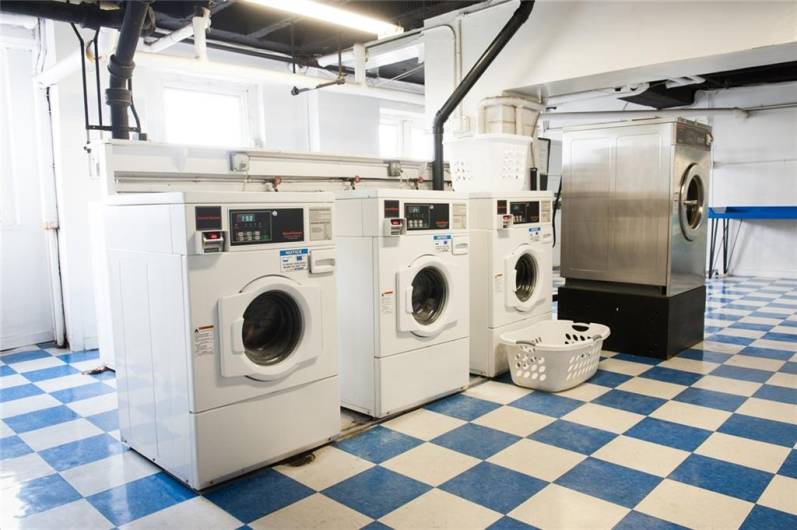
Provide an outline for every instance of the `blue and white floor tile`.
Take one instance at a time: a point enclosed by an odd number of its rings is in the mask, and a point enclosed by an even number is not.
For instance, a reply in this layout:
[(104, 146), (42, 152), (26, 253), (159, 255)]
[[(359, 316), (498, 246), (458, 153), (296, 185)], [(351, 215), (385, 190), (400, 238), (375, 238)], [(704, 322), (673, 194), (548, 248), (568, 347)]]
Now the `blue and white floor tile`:
[(486, 382), (318, 450), (312, 463), (295, 467), (287, 463), (258, 471), (197, 495), (119, 442), (114, 374), (83, 375), (98, 363), (97, 351), (70, 353), (43, 345), (2, 353), (0, 366), (0, 528), (104, 529), (109, 528), (431, 528), (702, 528), (797, 529), (797, 281), (750, 278), (727, 278), (709, 282), (705, 342), (666, 362), (606, 351), (598, 373), (586, 384), (555, 396), (513, 387), (506, 377)]

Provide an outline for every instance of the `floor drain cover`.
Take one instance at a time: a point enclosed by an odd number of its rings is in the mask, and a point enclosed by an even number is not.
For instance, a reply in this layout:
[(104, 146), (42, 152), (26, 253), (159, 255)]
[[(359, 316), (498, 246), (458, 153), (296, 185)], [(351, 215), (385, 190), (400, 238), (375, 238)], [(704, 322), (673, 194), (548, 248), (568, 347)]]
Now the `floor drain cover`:
[(309, 464), (315, 460), (315, 454), (312, 452), (308, 452), (296, 456), (284, 462), (288, 465), (292, 467), (300, 467)]

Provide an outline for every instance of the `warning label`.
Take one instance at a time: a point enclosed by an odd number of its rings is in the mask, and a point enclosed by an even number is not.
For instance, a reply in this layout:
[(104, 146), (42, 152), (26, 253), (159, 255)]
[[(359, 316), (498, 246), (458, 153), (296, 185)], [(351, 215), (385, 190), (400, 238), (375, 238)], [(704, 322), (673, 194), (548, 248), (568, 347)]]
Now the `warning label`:
[(213, 325), (208, 325), (202, 326), (196, 328), (193, 333), (193, 348), (195, 355), (213, 354), (215, 346), (215, 331)]
[(280, 250), (280, 268), (281, 272), (293, 272), (308, 269), (309, 251), (307, 248), (298, 248), (296, 249), (290, 249)]
[(542, 235), (542, 228), (540, 227), (530, 227), (528, 230), (530, 238), (533, 240), (539, 240)]
[(436, 252), (451, 252), (452, 235), (434, 235), (433, 238), (434, 244), (434, 248)]
[(380, 310), (383, 315), (388, 315), (394, 313), (395, 297), (395, 293), (391, 290), (381, 292), (380, 303)]

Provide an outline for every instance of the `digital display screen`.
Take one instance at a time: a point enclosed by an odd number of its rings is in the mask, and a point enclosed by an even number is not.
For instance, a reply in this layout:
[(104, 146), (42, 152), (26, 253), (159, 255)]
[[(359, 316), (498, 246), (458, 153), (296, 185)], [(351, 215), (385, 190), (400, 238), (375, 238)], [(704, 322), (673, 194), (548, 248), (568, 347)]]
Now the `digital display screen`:
[(527, 202), (510, 202), (510, 212), (514, 219), (514, 224), (539, 223), (539, 201), (529, 201)]
[(286, 208), (279, 209), (230, 210), (230, 244), (234, 246), (243, 245), (303, 241), (304, 233), (303, 208)]
[(237, 222), (240, 223), (246, 223), (255, 222), (256, 217), (254, 213), (247, 213), (245, 214), (238, 214), (237, 217)]
[(432, 230), (449, 229), (449, 203), (412, 203), (410, 204), (405, 204), (405, 216), (408, 230)]

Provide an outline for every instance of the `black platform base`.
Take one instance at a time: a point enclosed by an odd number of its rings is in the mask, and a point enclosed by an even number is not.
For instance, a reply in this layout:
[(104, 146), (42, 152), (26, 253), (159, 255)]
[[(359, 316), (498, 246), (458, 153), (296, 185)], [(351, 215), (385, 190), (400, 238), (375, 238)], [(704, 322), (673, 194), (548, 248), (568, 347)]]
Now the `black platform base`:
[(607, 350), (658, 358), (667, 359), (703, 340), (706, 291), (705, 285), (673, 296), (622, 293), (578, 287), (561, 286), (558, 291), (558, 319), (605, 324), (611, 328), (611, 334), (602, 347)]

